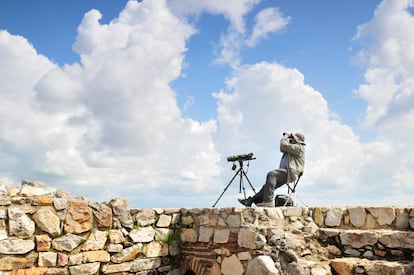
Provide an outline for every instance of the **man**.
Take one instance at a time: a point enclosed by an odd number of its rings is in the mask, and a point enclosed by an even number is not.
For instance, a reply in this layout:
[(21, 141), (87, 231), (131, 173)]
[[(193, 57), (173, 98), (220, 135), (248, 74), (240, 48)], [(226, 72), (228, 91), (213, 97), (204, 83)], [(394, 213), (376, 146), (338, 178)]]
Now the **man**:
[(305, 138), (303, 134), (299, 133), (291, 134), (293, 133), (283, 133), (283, 136), (280, 142), (280, 150), (283, 154), (281, 159), (279, 168), (268, 172), (265, 183), (258, 193), (253, 196), (246, 199), (238, 199), (240, 203), (248, 207), (250, 207), (254, 202), (257, 206), (270, 207), (274, 207), (274, 190), (287, 183), (295, 182), (303, 172), (305, 155)]

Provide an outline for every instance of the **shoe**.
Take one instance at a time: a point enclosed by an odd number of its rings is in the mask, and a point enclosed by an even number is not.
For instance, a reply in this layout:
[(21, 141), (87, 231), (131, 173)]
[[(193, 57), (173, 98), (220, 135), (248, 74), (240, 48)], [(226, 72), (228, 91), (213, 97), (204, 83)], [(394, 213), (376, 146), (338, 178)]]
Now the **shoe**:
[(238, 199), (239, 202), (243, 205), (247, 207), (251, 207), (252, 203), (253, 203), (252, 198), (253, 197), (249, 197), (246, 199)]

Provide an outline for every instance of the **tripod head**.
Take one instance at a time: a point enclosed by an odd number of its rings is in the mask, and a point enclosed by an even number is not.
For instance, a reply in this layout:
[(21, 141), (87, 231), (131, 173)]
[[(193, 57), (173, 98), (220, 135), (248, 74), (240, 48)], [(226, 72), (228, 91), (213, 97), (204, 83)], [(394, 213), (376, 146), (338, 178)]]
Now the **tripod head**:
[(237, 167), (235, 163), (237, 161), (239, 162), (239, 166), (242, 167), (243, 167), (243, 161), (248, 161), (256, 159), (256, 158), (253, 157), (253, 153), (252, 152), (248, 154), (244, 154), (232, 156), (227, 157), (227, 161), (229, 162), (233, 162), (232, 169), (233, 171), (236, 170)]

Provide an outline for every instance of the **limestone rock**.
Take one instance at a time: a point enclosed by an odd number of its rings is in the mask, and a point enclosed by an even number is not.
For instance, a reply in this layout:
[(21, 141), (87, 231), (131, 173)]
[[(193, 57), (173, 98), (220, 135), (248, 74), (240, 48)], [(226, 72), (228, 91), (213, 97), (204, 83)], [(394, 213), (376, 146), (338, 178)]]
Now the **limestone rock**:
[(353, 226), (358, 227), (358, 228), (363, 226), (365, 223), (366, 217), (366, 213), (364, 208), (360, 207), (352, 207), (354, 208), (349, 208), (348, 210), (350, 218), (350, 222)]
[(201, 242), (210, 242), (213, 235), (213, 231), (214, 231), (213, 227), (200, 227), (199, 230), (199, 236), (198, 241)]
[(49, 250), (51, 246), (51, 242), (52, 240), (47, 234), (44, 234), (40, 235), (36, 235), (35, 238), (36, 244), (36, 248), (38, 252), (45, 252)]
[(392, 248), (401, 248), (414, 250), (414, 232), (400, 231), (396, 231), (398, 232), (386, 232), (382, 234), (379, 238), (380, 242), (387, 247)]
[(32, 240), (14, 239), (6, 239), (0, 241), (0, 254), (4, 254), (9, 255), (15, 254), (18, 255), (25, 254), (33, 250), (35, 246), (35, 244)]
[(121, 198), (113, 198), (109, 203), (109, 205), (112, 209), (113, 213), (116, 218), (118, 218), (121, 223), (122, 226), (128, 228), (132, 228), (134, 224), (132, 218), (130, 214), (130, 210), (127, 199)]
[(359, 248), (363, 247), (367, 245), (372, 245), (376, 243), (377, 241), (377, 236), (375, 232), (368, 231), (354, 230), (348, 230), (348, 231), (341, 233), (340, 236), (341, 244), (344, 245), (350, 245), (355, 248)]
[(160, 215), (158, 221), (156, 225), (158, 227), (165, 228), (170, 226), (172, 219), (172, 217), (168, 215)]
[(151, 227), (142, 227), (144, 228), (134, 229), (129, 232), (129, 236), (132, 240), (135, 243), (142, 242), (140, 243), (150, 242), (154, 240), (155, 234), (155, 230)]
[(214, 235), (213, 239), (214, 243), (227, 243), (230, 235), (230, 229), (226, 228), (216, 228), (214, 231)]
[(125, 238), (121, 230), (111, 230), (110, 229), (109, 234), (110, 243), (119, 244), (125, 242)]
[(82, 248), (83, 251), (98, 250), (102, 250), (104, 247), (108, 237), (107, 238), (108, 235), (106, 231), (103, 231), (95, 230), (91, 232), (88, 238), (84, 244)]
[(246, 228), (241, 228), (238, 234), (238, 246), (253, 249), (257, 249), (263, 247), (266, 242), (266, 241), (265, 237), (250, 229)]
[(396, 213), (397, 215), (395, 223), (396, 228), (399, 229), (405, 229), (409, 228), (409, 216), (408, 212), (402, 209), (399, 209), (398, 212), (396, 208)]
[(186, 242), (193, 243), (197, 242), (198, 237), (197, 236), (197, 232), (195, 229), (191, 228), (182, 228), (180, 231), (180, 238), (182, 242)]
[(246, 270), (246, 275), (278, 275), (279, 271), (276, 269), (275, 264), (271, 258), (270, 256), (269, 256), (262, 255), (255, 258), (251, 261), (249, 263)]
[(149, 258), (156, 257), (168, 256), (168, 244), (166, 243), (155, 241), (153, 241), (143, 247), (143, 252), (145, 256)]
[(95, 216), (96, 224), (98, 228), (103, 228), (103, 227), (107, 228), (112, 226), (113, 221), (112, 216), (112, 209), (106, 205), (104, 204), (94, 203), (92, 203), (88, 205), (92, 208), (94, 216)]
[(68, 203), (68, 207), (67, 211), (66, 220), (64, 227), (65, 233), (72, 233), (77, 234), (81, 233), (86, 232), (92, 229), (92, 209), (88, 205), (88, 203), (82, 200), (73, 200)]
[(86, 251), (82, 253), (82, 256), (83, 262), (89, 263), (98, 262), (109, 262), (110, 260), (110, 255), (107, 251), (101, 250), (98, 250), (94, 251)]
[(325, 223), (327, 226), (334, 227), (340, 226), (342, 219), (342, 217), (344, 210), (340, 208), (332, 208), (327, 212), (325, 220)]
[(236, 255), (232, 255), (232, 256), (224, 258), (221, 265), (221, 271), (223, 275), (242, 275), (244, 272), (244, 268), (242, 264), (238, 258), (237, 259)]
[(39, 253), (38, 266), (41, 267), (52, 267), (56, 266), (57, 258), (57, 253), (53, 252), (41, 252)]
[(35, 231), (35, 223), (25, 214), (25, 210), (23, 208), (19, 207), (9, 207), (8, 209), (9, 225), (9, 234), (10, 236), (14, 236), (22, 238), (27, 238), (32, 237)]
[(69, 265), (78, 265), (82, 263), (82, 261), (83, 257), (81, 253), (77, 253), (79, 254), (71, 254), (69, 257), (69, 262), (68, 260)]
[(70, 252), (81, 244), (86, 240), (82, 237), (77, 235), (71, 234), (67, 234), (67, 235), (57, 238), (52, 241), (52, 246), (55, 250), (60, 251), (65, 251)]
[(115, 263), (123, 263), (135, 259), (137, 256), (141, 251), (141, 249), (142, 245), (133, 245), (133, 246), (125, 248), (120, 252), (116, 254), (115, 254), (111, 257), (111, 261)]
[(152, 209), (142, 209), (137, 213), (135, 217), (136, 221), (139, 226), (147, 226), (155, 223), (156, 221), (156, 214), (154, 210)]
[(67, 208), (67, 199), (63, 198), (53, 198), (53, 204), (55, 209), (59, 211), (59, 210), (63, 210)]
[(150, 258), (148, 259), (137, 259), (132, 262), (131, 265), (130, 271), (133, 272), (137, 272), (151, 269), (155, 269), (161, 266), (161, 258)]
[(69, 261), (69, 255), (66, 254), (61, 252), (58, 252), (57, 255), (57, 266), (67, 266)]
[(102, 269), (103, 274), (114, 274), (112, 273), (119, 274), (124, 274), (121, 272), (129, 272), (131, 268), (131, 262), (126, 262), (128, 263), (114, 264), (108, 264), (103, 266)]
[(46, 184), (39, 182), (22, 181), (20, 191), (20, 195), (28, 197), (35, 196), (53, 195), (56, 191), (56, 189), (48, 187)]
[(69, 270), (66, 268), (62, 268), (50, 267), (48, 268), (47, 269), (47, 273), (44, 274), (46, 275), (69, 275)]
[(69, 267), (70, 273), (71, 274), (93, 275), (98, 273), (100, 267), (100, 263), (85, 263), (87, 264), (83, 264), (75, 266), (71, 266)]
[(394, 208), (390, 207), (370, 207), (372, 208), (367, 208), (367, 209), (373, 216), (376, 220), (379, 225), (383, 225), (388, 224), (386, 225), (391, 225), (396, 217), (395, 211)]
[(38, 227), (42, 230), (48, 233), (52, 236), (58, 236), (61, 234), (60, 221), (59, 217), (56, 215), (54, 210), (50, 207), (43, 207), (38, 209), (32, 217)]
[(35, 265), (38, 255), (36, 252), (30, 252), (30, 253), (23, 256), (19, 256), (13, 255), (9, 256), (7, 255), (3, 255), (0, 259), (0, 270), (6, 270), (19, 269), (28, 268)]

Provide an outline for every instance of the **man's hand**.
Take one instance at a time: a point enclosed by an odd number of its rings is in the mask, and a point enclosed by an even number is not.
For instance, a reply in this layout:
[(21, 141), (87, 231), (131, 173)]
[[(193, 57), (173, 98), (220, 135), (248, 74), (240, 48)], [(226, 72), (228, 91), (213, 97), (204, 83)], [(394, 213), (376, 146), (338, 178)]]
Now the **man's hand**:
[(284, 131), (283, 136), (288, 137), (286, 138), (292, 137), (292, 133), (286, 132), (285, 133)]

